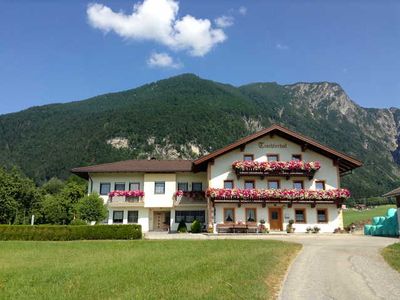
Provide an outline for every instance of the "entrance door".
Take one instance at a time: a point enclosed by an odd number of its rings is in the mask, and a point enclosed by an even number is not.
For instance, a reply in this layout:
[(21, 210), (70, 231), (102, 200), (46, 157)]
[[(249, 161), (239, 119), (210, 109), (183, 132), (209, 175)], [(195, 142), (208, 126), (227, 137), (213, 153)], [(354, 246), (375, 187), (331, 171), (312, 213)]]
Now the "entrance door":
[(156, 231), (167, 231), (169, 227), (170, 221), (170, 212), (164, 211), (155, 211), (154, 214), (154, 223), (153, 230)]
[(270, 207), (269, 210), (269, 219), (270, 229), (273, 230), (283, 230), (282, 227), (283, 226), (282, 221), (282, 208), (276, 207)]

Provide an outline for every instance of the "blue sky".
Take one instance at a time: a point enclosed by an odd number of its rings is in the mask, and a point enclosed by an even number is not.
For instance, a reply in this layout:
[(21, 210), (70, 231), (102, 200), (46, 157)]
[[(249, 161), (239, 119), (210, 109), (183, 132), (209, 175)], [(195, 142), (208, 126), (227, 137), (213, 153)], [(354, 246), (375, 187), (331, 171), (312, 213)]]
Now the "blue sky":
[[(237, 85), (253, 82), (275, 81), (282, 84), (298, 82), (331, 81), (339, 83), (354, 101), (365, 107), (400, 107), (400, 1), (202, 1), (186, 0), (178, 3), (171, 0), (145, 0), (147, 7), (140, 6), (133, 13), (133, 5), (139, 1), (11, 1), (0, 0), (0, 114), (17, 111), (31, 106), (57, 102), (80, 100), (103, 93), (133, 88), (149, 82), (183, 73), (194, 73), (204, 78)], [(162, 9), (151, 9), (162, 4)], [(202, 32), (194, 30), (198, 25)]]

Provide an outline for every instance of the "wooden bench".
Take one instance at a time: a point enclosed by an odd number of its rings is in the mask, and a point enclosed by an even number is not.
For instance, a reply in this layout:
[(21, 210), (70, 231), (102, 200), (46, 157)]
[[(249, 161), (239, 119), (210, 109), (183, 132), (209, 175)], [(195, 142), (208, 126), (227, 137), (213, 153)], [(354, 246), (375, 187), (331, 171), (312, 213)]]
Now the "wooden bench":
[(256, 223), (241, 224), (227, 223), (225, 224), (217, 224), (217, 233), (247, 233), (252, 232), (257, 233), (258, 227)]

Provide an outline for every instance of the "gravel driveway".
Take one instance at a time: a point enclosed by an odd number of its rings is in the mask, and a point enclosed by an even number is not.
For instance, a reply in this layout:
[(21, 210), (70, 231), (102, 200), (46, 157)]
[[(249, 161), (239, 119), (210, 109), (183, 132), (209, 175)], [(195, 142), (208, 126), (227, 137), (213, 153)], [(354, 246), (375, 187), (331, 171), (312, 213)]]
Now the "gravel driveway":
[(371, 237), (352, 235), (328, 235), (308, 236), (304, 235), (298, 236), (292, 235), (288, 237), (277, 237), (273, 239), (286, 240), (303, 244), (303, 248), (290, 268), (280, 294), (280, 299), (300, 300), (330, 299), (400, 299), (400, 274), (391, 268), (383, 259), (379, 251), (386, 246), (399, 241), (398, 239), (377, 237)]

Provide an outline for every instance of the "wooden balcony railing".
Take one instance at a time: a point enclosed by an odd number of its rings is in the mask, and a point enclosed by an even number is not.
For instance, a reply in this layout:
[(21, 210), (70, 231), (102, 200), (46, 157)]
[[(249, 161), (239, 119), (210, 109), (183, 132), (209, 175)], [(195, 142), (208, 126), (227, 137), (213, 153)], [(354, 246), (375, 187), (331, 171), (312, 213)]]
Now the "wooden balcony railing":
[(268, 177), (285, 177), (288, 179), (291, 177), (306, 177), (312, 179), (321, 166), (319, 162), (287, 161), (289, 162), (283, 161), (263, 162), (253, 161), (236, 161), (231, 165), (236, 174), (238, 179), (242, 176), (260, 176), (261, 178)]

